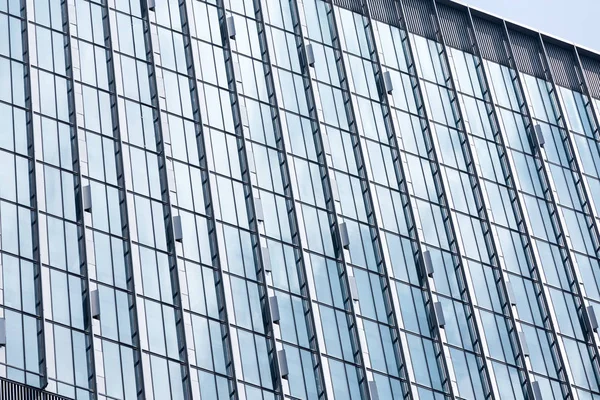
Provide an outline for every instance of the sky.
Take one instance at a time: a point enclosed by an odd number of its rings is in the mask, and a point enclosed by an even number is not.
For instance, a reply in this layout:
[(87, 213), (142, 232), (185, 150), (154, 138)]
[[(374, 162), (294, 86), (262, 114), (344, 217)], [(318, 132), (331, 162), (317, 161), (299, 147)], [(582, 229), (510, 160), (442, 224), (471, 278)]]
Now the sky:
[(466, 4), (529, 27), (591, 49), (600, 52), (600, 22), (598, 18), (600, 14), (600, 0), (458, 0), (458, 2)]

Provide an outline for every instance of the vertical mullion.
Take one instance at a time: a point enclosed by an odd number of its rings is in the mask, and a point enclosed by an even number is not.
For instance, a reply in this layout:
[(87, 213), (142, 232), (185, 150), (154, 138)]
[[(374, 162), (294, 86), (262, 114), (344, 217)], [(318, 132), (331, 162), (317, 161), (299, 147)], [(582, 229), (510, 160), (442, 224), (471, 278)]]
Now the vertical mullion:
[[(558, 88), (556, 84), (553, 70), (548, 60), (548, 56), (542, 35), (538, 34), (539, 41), (541, 45), (543, 55), (542, 59), (547, 78), (551, 85), (558, 111), (562, 120), (562, 129), (558, 129), (565, 134), (562, 139), (569, 162), (570, 169), (576, 175), (578, 190), (578, 197), (581, 202), (582, 210), (587, 220), (588, 224), (587, 228), (591, 230), (596, 257), (600, 259), (600, 233), (596, 220), (594, 209), (591, 205), (590, 189), (587, 185), (587, 181), (583, 176), (583, 168), (580, 160), (577, 156), (577, 149), (572, 139), (570, 126), (562, 102), (562, 97), (557, 93)], [(588, 322), (587, 308), (591, 304), (585, 299), (587, 298), (582, 279), (576, 264), (571, 260), (570, 262), (573, 269), (574, 286), (580, 289), (577, 294), (581, 303), (578, 308), (579, 314), (579, 320), (582, 324), (582, 330), (587, 337), (587, 346), (592, 362), (595, 366), (595, 375), (597, 380), (600, 372), (600, 343), (597, 337), (592, 330), (588, 329), (587, 320)], [(565, 241), (570, 254), (574, 251), (569, 247), (570, 241), (565, 236)], [(563, 233), (566, 231), (563, 220), (562, 222)], [(591, 97), (590, 104), (592, 104)]]
[[(305, 248), (299, 230), (298, 213), (297, 208), (298, 204), (292, 189), (290, 171), (288, 166), (290, 162), (288, 146), (283, 131), (283, 120), (280, 112), (282, 102), (278, 99), (276, 87), (277, 83), (274, 78), (273, 70), (267, 36), (266, 25), (264, 20), (262, 0), (253, 0), (257, 19), (260, 25), (259, 32), (259, 39), (261, 47), (262, 63), (264, 67), (271, 109), (275, 114), (274, 121), (274, 130), (278, 152), (284, 160), (279, 163), (284, 182), (283, 181), (286, 202), (291, 202), (292, 206), (288, 210), (288, 215), (293, 244), (298, 248), (298, 256), (296, 262), (301, 284), (301, 292), (309, 302), (303, 301), (306, 321), (311, 349), (317, 355), (313, 359), (313, 369), (318, 371), (316, 375), (320, 381), (316, 386), (322, 390), (323, 398), (328, 398), (325, 389), (322, 354), (316, 335), (316, 326), (313, 308), (313, 295), (309, 288), (303, 250)], [(295, 0), (289, 2), (296, 4)]]
[[(366, 209), (370, 235), (374, 247), (378, 273), (384, 274), (384, 280), (389, 275), (385, 272), (387, 267), (383, 257), (384, 252), (380, 241), (381, 233), (376, 219), (371, 186), (371, 182), (365, 162), (365, 153), (364, 144), (360, 137), (358, 130), (354, 105), (355, 99), (350, 90), (348, 76), (349, 71), (344, 60), (340, 33), (341, 31), (336, 12), (336, 7), (332, 2), (330, 12), (330, 28), (333, 40), (334, 53), (338, 72), (340, 77), (340, 88), (345, 94), (344, 106), (348, 123), (356, 165), (361, 183), (362, 194)], [(399, 348), (395, 348), (395, 355), (399, 368), (399, 377), (404, 387), (406, 397), (410, 392), (410, 384), (402, 381), (407, 379), (401, 370), (405, 357), (400, 357), (403, 351)], [(386, 311), (391, 326), (396, 328), (395, 336), (396, 341), (400, 341), (397, 321), (390, 296), (388, 296), (386, 306), (391, 308)], [(355, 317), (358, 325), (359, 337), (358, 347), (362, 355), (368, 355), (368, 349), (363, 347), (363, 342), (367, 344), (361, 318)], [(367, 385), (365, 392), (368, 399), (373, 398), (374, 394), (368, 384), (369, 380), (373, 373), (369, 372), (363, 356), (362, 363)], [(386, 288), (384, 295), (391, 289), (389, 279), (386, 279)], [(335, 211), (338, 217), (344, 219), (340, 209)], [(360, 16), (361, 18), (368, 17), (371, 24), (369, 14)], [(345, 262), (347, 271), (353, 271)], [(363, 9), (363, 15), (366, 11), (366, 5)], [(356, 311), (353, 307), (354, 315), (356, 315)]]
[[(517, 329), (518, 324), (515, 317), (510, 303), (507, 286), (508, 277), (504, 273), (503, 267), (498, 256), (498, 247), (496, 243), (494, 232), (489, 213), (490, 205), (486, 203), (487, 195), (480, 179), (481, 173), (478, 169), (478, 164), (474, 159), (473, 150), (474, 144), (470, 142), (466, 124), (462, 101), (456, 89), (456, 81), (448, 52), (446, 41), (440, 22), (436, 1), (432, 0), (435, 13), (435, 22), (437, 36), (442, 47), (443, 59), (446, 66), (448, 77), (447, 81), (451, 89), (454, 98), (455, 110), (458, 118), (457, 125), (463, 154), (467, 167), (471, 188), (474, 192), (474, 198), (484, 237), (500, 299), (502, 303), (503, 315), (509, 333), (514, 333), (511, 342), (516, 361), (521, 358), (522, 362), (521, 369), (517, 363), (517, 368), (526, 375), (525, 385), (532, 394), (531, 383), (532, 379), (527, 374), (525, 358), (521, 341), (519, 339)], [(501, 398), (494, 382), (490, 379), (492, 392), (495, 398)], [(485, 354), (486, 363), (488, 371), (493, 370), (489, 354)], [(482, 346), (484, 354), (486, 346)]]
[(237, 399), (240, 394), (238, 377), (232, 352), (233, 348), (231, 330), (231, 325), (229, 321), (227, 299), (224, 288), (223, 273), (217, 238), (217, 224), (214, 211), (214, 199), (210, 183), (209, 170), (206, 157), (207, 151), (206, 136), (203, 130), (197, 73), (198, 64), (194, 57), (190, 27), (191, 18), (188, 3), (184, 0), (179, 3), (182, 21), (182, 28), (188, 75), (190, 79), (190, 87), (192, 107), (196, 132), (196, 139), (199, 157), (200, 170), (205, 201), (205, 206), (207, 217), (207, 229), (209, 238), (212, 261), (218, 293), (216, 297), (223, 302), (219, 306), (219, 316), (222, 321), (225, 355), (227, 363), (226, 370), (230, 373), (233, 384), (233, 390), (230, 394), (230, 398)]
[[(577, 65), (576, 66), (576, 70), (578, 70), (580, 78), (580, 84), (583, 92), (587, 97), (594, 124), (594, 140), (597, 142), (599, 136), (600, 122), (594, 100), (591, 94), (588, 80), (582, 64), (579, 52), (577, 46), (573, 46), (574, 54)], [(597, 232), (599, 231), (597, 219), (599, 218), (594, 214), (595, 208), (589, 202), (592, 199), (588, 197), (588, 202), (589, 206), (593, 213), (594, 224)], [(597, 369), (595, 376), (598, 378), (599, 371)], [(591, 335), (595, 336), (591, 331)], [(595, 349), (599, 349), (597, 345)], [(595, 362), (599, 362), (598, 358)]]
[(597, 142), (600, 138), (600, 122), (599, 115), (593, 100), (594, 99), (591, 94), (590, 87), (583, 65), (581, 59), (578, 48), (574, 46), (574, 51), (575, 59), (577, 63), (576, 68), (578, 70), (580, 77), (580, 83), (583, 93), (587, 96), (590, 106), (591, 112), (595, 126), (594, 129), (594, 137)]
[[(490, 89), (491, 85), (485, 64), (481, 55), (480, 47), (475, 30), (471, 9), (468, 9), (470, 27), (473, 31), (473, 47), (480, 61), (480, 68), (482, 75), (482, 81), (485, 85), (485, 89), (490, 97), (490, 102), (486, 101), (486, 105), (490, 108), (490, 115), (493, 116), (496, 129), (494, 133), (496, 141), (501, 147), (502, 154), (500, 158), (507, 160), (501, 164), (506, 182), (515, 198), (511, 203), (517, 223), (520, 227), (519, 231), (524, 232), (520, 236), (523, 243), (523, 247), (528, 255), (531, 263), (531, 272), (535, 289), (541, 294), (537, 296), (540, 302), (540, 311), (545, 315), (549, 315), (548, 302), (548, 296), (544, 289), (544, 285), (541, 281), (539, 275), (539, 267), (540, 263), (539, 256), (535, 253), (529, 226), (524, 217), (524, 212), (525, 206), (522, 198), (519, 194), (519, 189), (516, 185), (514, 172), (516, 168), (507, 148), (495, 103), (491, 97)], [(526, 366), (529, 386), (528, 390), (532, 390), (532, 386), (535, 380), (531, 373), (531, 367)], [(554, 329), (550, 329), (553, 337), (553, 341), (557, 342), (558, 338)], [(561, 363), (558, 367), (558, 372), (564, 368)], [(517, 322), (519, 317), (516, 317), (513, 309), (513, 316)], [(562, 359), (557, 361), (562, 363)], [(526, 358), (523, 362), (527, 363)]]
[[(375, 77), (375, 81), (378, 85), (384, 118), (386, 122), (387, 135), (390, 146), (396, 154), (393, 160), (397, 182), (404, 203), (403, 208), (407, 224), (413, 223), (408, 229), (416, 265), (424, 265), (422, 242), (418, 230), (414, 225), (416, 219), (414, 215), (415, 206), (412, 204), (406, 181), (407, 174), (404, 170), (402, 156), (397, 140), (398, 122), (390, 106), (390, 96), (385, 90), (383, 78), (383, 68), (380, 58), (380, 51), (371, 14), (370, 1), (362, 0), (367, 15), (369, 19), (368, 25), (365, 29), (369, 38), (371, 62)], [(391, 293), (389, 299), (393, 320), (396, 327), (400, 351), (403, 356), (401, 362), (406, 363), (409, 358), (410, 351), (400, 339), (402, 335), (398, 323), (401, 310), (398, 297)], [(432, 308), (434, 297), (426, 274), (418, 273), (421, 288), (425, 288), (429, 299), (425, 304), (430, 314), (434, 313)], [(441, 350), (438, 354), (443, 354), (440, 327), (435, 323), (431, 325), (435, 343), (439, 345)], [(436, 357), (449, 387), (449, 375), (444, 357)], [(387, 287), (391, 287), (391, 273), (389, 269), (389, 259), (383, 269), (385, 273), (384, 277)], [(413, 388), (409, 380), (407, 387), (406, 397), (411, 398), (415, 396)], [(384, 258), (389, 256), (389, 252), (382, 251)], [(378, 237), (382, 237), (378, 224), (377, 231)], [(405, 367), (407, 372), (412, 370)], [(396, 8), (390, 11), (397, 12)], [(382, 240), (379, 245), (384, 245)], [(410, 380), (415, 380), (413, 375)]]
[(189, 361), (187, 341), (185, 329), (185, 322), (179, 278), (179, 270), (177, 262), (177, 247), (175, 241), (173, 218), (173, 208), (171, 204), (168, 171), (169, 162), (166, 157), (162, 118), (160, 104), (157, 74), (158, 68), (154, 59), (153, 38), (153, 30), (157, 28), (151, 21), (148, 5), (146, 1), (142, 1), (141, 11), (144, 28), (146, 52), (146, 59), (148, 63), (150, 91), (156, 139), (156, 150), (158, 154), (158, 164), (161, 186), (161, 195), (166, 234), (166, 241), (168, 253), (170, 277), (173, 294), (173, 303), (179, 350), (180, 363), (183, 359), (182, 372), (182, 382), (184, 398), (192, 397), (191, 376), (191, 369)]
[(37, 193), (36, 153), (32, 96), (31, 65), (29, 45), (30, 33), (28, 27), (29, 0), (22, 0), (21, 14), (22, 22), (22, 31), (23, 61), (26, 67), (25, 84), (25, 105), (27, 109), (27, 131), (29, 166), (29, 176), (30, 204), (33, 210), (33, 236), (32, 238), (33, 250), (34, 279), (36, 302), (36, 310), (38, 326), (38, 348), (40, 371), (40, 387), (45, 388), (48, 384), (45, 333), (45, 324), (43, 294), (42, 271), (42, 263), (40, 253), (40, 233), (39, 224), (40, 216), (38, 203), (39, 199)]
[[(415, 381), (414, 376), (409, 376), (412, 369), (406, 367), (410, 352), (404, 340), (399, 324), (401, 311), (398, 297), (391, 291), (392, 285), (392, 278), (391, 264), (387, 242), (383, 240), (381, 216), (378, 209), (374, 203), (374, 194), (375, 190), (372, 185), (373, 178), (368, 176), (368, 169), (366, 169), (370, 198), (375, 215), (373, 216), (379, 249), (382, 258), (381, 262), (385, 286), (383, 290), (386, 301), (387, 312), (391, 320), (392, 330), (397, 342), (396, 350), (399, 354), (397, 356), (400, 369), (399, 376), (407, 380), (405, 387), (405, 398), (411, 398), (415, 396), (411, 381)], [(370, 59), (376, 83), (378, 84), (382, 112), (385, 124), (390, 147), (397, 153), (393, 160), (395, 174), (404, 204), (405, 217), (406, 221), (414, 221), (410, 199), (405, 183), (405, 174), (403, 170), (396, 141), (396, 130), (394, 126), (394, 117), (389, 105), (389, 95), (385, 89), (383, 77), (383, 68), (379, 56), (380, 50), (377, 46), (374, 23), (371, 13), (369, 1), (362, 0), (364, 10), (368, 21), (365, 29), (368, 40)], [(411, 244), (415, 258), (415, 265), (422, 265), (422, 250), (414, 245), (420, 243), (417, 237), (416, 230), (411, 227), (407, 231), (412, 232), (411, 239)]]
[[(575, 69), (578, 71), (579, 81), (582, 92), (587, 98), (589, 103), (590, 111), (594, 125), (594, 130), (593, 134), (596, 145), (600, 139), (600, 121), (594, 100), (589, 89), (589, 83), (581, 61), (578, 48), (573, 45), (573, 52), (576, 63)], [(592, 193), (588, 186), (587, 196), (587, 202), (589, 206), (591, 214), (594, 220), (595, 231), (600, 233), (600, 229), (597, 224), (600, 217), (597, 212), (597, 210), (593, 205), (592, 197), (589, 195)], [(600, 242), (596, 242), (596, 252), (600, 251)], [(579, 172), (583, 173), (583, 169), (579, 168)], [(579, 167), (581, 166), (581, 160), (579, 160)], [(573, 146), (574, 150), (577, 146)]]
[(137, 395), (139, 399), (145, 399), (145, 381), (143, 367), (139, 323), (138, 319), (137, 294), (135, 283), (132, 253), (133, 248), (130, 229), (130, 220), (127, 190), (127, 183), (125, 177), (125, 167), (123, 156), (123, 141), (121, 133), (121, 122), (119, 118), (118, 101), (117, 78), (114, 65), (115, 61), (113, 45), (114, 36), (111, 30), (110, 15), (108, 0), (102, 0), (102, 6), (105, 35), (104, 36), (108, 62), (108, 80), (111, 102), (111, 108), (113, 120), (113, 133), (117, 147), (116, 152), (117, 180), (121, 198), (120, 203), (121, 213), (123, 220), (122, 233), (124, 245), (125, 266), (127, 275), (127, 287), (131, 300), (130, 317), (132, 321), (134, 353), (134, 368), (136, 372)]
[(86, 229), (85, 214), (83, 200), (83, 195), (81, 163), (79, 147), (81, 142), (77, 121), (78, 109), (83, 104), (78, 104), (75, 88), (73, 53), (73, 43), (77, 40), (71, 31), (71, 18), (75, 18), (75, 0), (62, 0), (63, 14), (63, 32), (68, 39), (66, 46), (66, 68), (68, 83), (67, 89), (69, 108), (69, 118), (71, 133), (71, 142), (73, 161), (73, 167), (75, 179), (74, 187), (76, 200), (76, 207), (80, 260), (80, 268), (84, 286), (82, 295), (84, 302), (84, 326), (90, 341), (90, 379), (93, 400), (98, 398), (98, 389), (93, 328), (90, 292), (90, 278), (88, 272), (87, 244), (88, 238), (92, 234)]
[[(538, 151), (538, 156), (534, 157), (539, 175), (544, 185), (545, 198), (549, 206), (551, 206), (550, 215), (555, 214), (555, 218), (551, 218), (559, 246), (564, 252), (562, 261), (567, 268), (572, 267), (572, 262), (570, 258), (570, 252), (564, 249), (564, 232), (561, 222), (556, 220), (560, 217), (560, 213), (549, 184), (549, 172), (546, 164), (543, 160), (542, 154)], [(525, 128), (529, 133), (531, 137), (535, 136), (533, 119), (530, 113), (531, 107), (528, 103), (527, 97), (522, 79), (521, 74), (517, 67), (510, 35), (506, 21), (502, 21), (504, 31), (508, 46), (509, 58), (511, 66), (515, 74), (514, 83), (515, 81), (522, 98), (520, 108), (525, 121)], [(571, 374), (568, 365), (566, 355), (566, 351), (557, 331), (558, 324), (555, 314), (550, 308), (548, 315), (552, 330), (556, 339), (556, 352), (562, 368), (558, 372), (563, 371), (565, 380), (567, 384), (567, 390), (564, 394), (565, 398), (570, 399), (574, 398), (573, 386)], [(546, 282), (542, 280), (543, 295), (547, 303), (550, 304), (550, 295), (547, 288)], [(579, 288), (574, 285), (570, 282), (571, 288), (573, 292), (579, 295)], [(542, 266), (538, 254), (536, 255), (537, 267)], [(572, 277), (573, 271), (568, 271)]]
[(267, 349), (270, 362), (274, 389), (276, 396), (282, 395), (284, 386), (279, 364), (277, 349), (277, 342), (275, 338), (275, 331), (268, 294), (268, 280), (262, 247), (254, 197), (255, 190), (252, 181), (249, 159), (248, 141), (245, 135), (248, 129), (242, 117), (241, 100), (237, 85), (239, 67), (235, 67), (239, 65), (234, 59), (234, 52), (232, 48), (231, 38), (228, 31), (227, 16), (228, 11), (225, 6), (224, 0), (217, 0), (217, 6), (222, 36), (229, 91), (232, 109), (243, 185), (245, 186), (245, 200), (254, 256), (261, 307), (263, 311), (263, 319), (265, 330), (265, 338), (268, 345)]
[[(417, 208), (411, 201), (411, 196), (404, 177), (408, 176), (404, 167), (409, 162), (404, 157), (398, 141), (398, 134), (389, 135), (391, 144), (400, 158), (397, 174), (406, 194), (406, 204), (404, 208), (407, 216), (407, 221), (412, 221), (415, 226), (409, 227), (409, 234), (412, 230), (413, 253), (416, 259), (416, 265), (425, 265), (423, 254), (425, 247), (423, 240), (419, 233), (422, 229), (419, 222), (419, 218), (415, 215)], [(457, 391), (454, 372), (452, 366), (450, 354), (443, 343), (447, 343), (445, 331), (432, 321), (431, 330), (434, 341), (439, 345), (439, 353), (435, 355), (439, 368), (443, 374), (443, 384), (453, 399)], [(413, 50), (405, 20), (405, 15), (402, 2), (398, 1), (396, 5), (400, 27), (405, 35), (403, 53), (408, 58), (407, 63), (412, 80), (419, 80), (416, 76)], [(434, 315), (433, 303), (437, 300), (437, 295), (434, 291), (430, 279), (427, 274), (419, 273), (421, 280), (421, 287), (425, 289), (429, 298), (425, 305), (429, 304), (429, 315)], [(391, 116), (391, 129), (400, 132), (400, 126), (390, 107), (393, 101), (390, 97), (384, 95), (386, 104)], [(418, 83), (413, 82), (413, 90), (416, 99), (422, 99)], [(425, 108), (421, 107), (424, 116), (419, 116), (419, 119), (429, 121)], [(429, 129), (428, 125), (423, 129)]]
[[(318, 161), (321, 168), (323, 189), (328, 213), (330, 227), (334, 242), (337, 247), (338, 261), (343, 267), (341, 283), (343, 288), (345, 311), (350, 314), (351, 320), (349, 324), (355, 362), (362, 375), (359, 380), (359, 385), (364, 392), (368, 393), (366, 381), (366, 370), (363, 363), (356, 321), (357, 317), (350, 291), (350, 283), (348, 275), (348, 266), (345, 252), (341, 245), (342, 241), (339, 227), (341, 218), (339, 200), (334, 193), (337, 193), (337, 188), (333, 189), (335, 182), (331, 172), (331, 153), (325, 145), (326, 135), (323, 130), (323, 118), (321, 105), (317, 101), (313, 82), (316, 78), (315, 73), (309, 65), (306, 48), (309, 41), (306, 31), (305, 14), (299, 10), (304, 7), (303, 0), (292, 0), (295, 5), (295, 11), (298, 17), (296, 23), (300, 38), (297, 42), (297, 46), (303, 71), (304, 87), (308, 103), (309, 112)], [(326, 384), (324, 389), (332, 389), (331, 385)], [(334, 398), (332, 393), (327, 392), (328, 397)], [(330, 8), (334, 6), (330, 3)]]
[[(410, 382), (407, 376), (405, 363), (408, 358), (407, 353), (400, 339), (400, 332), (396, 312), (400, 310), (398, 302), (394, 302), (394, 297), (390, 292), (392, 287), (389, 276), (389, 252), (384, 250), (381, 228), (377, 214), (379, 210), (375, 205), (373, 193), (375, 190), (372, 185), (373, 179), (370, 175), (367, 166), (367, 152), (364, 141), (358, 129), (355, 113), (355, 106), (356, 96), (350, 91), (348, 76), (351, 72), (346, 65), (343, 55), (344, 51), (340, 42), (340, 26), (333, 8), (332, 17), (336, 36), (340, 45), (338, 49), (339, 53), (338, 68), (342, 71), (341, 88), (347, 93), (346, 110), (353, 142), (354, 152), (363, 191), (363, 199), (366, 208), (370, 211), (367, 216), (371, 237), (374, 247), (378, 273), (384, 278), (385, 286), (381, 288), (385, 301), (386, 313), (390, 327), (392, 340), (394, 344), (394, 354), (398, 368), (398, 375), (404, 391), (404, 397), (412, 397)], [(371, 43), (374, 43), (371, 27), (372, 22), (366, 0), (360, 0), (362, 11), (360, 20), (368, 19), (367, 26), (363, 26), (366, 34), (370, 35)], [(380, 71), (374, 64), (371, 59), (374, 71)], [(378, 76), (375, 72), (376, 81)]]
[[(470, 321), (469, 328), (472, 344), (478, 360), (480, 356), (484, 358), (484, 365), (479, 367), (481, 380), (486, 394), (486, 398), (492, 398), (497, 397), (494, 392), (492, 381), (487, 363), (488, 357), (485, 353), (481, 339), (482, 331), (473, 306), (473, 296), (469, 287), (463, 264), (463, 259), (457, 239), (456, 229), (451, 210), (447, 199), (449, 191), (446, 187), (441, 176), (441, 165), (432, 131), (428, 108), (423, 96), (424, 89), (416, 67), (414, 63), (414, 55), (412, 51), (409, 66), (416, 82), (414, 87), (417, 97), (422, 103), (421, 108), (427, 124), (422, 133), (428, 136), (425, 141), (428, 148), (429, 159), (433, 176), (436, 181), (436, 188), (440, 206), (446, 211), (445, 222), (445, 227), (453, 257), (455, 271), (460, 273), (458, 281), (461, 297), (465, 297), (463, 303), (467, 317)], [(405, 13), (402, 0), (398, 3), (402, 12), (402, 20), (406, 24)], [(409, 30), (406, 30), (407, 44), (411, 42)], [(433, 15), (432, 18), (437, 19), (437, 15)]]

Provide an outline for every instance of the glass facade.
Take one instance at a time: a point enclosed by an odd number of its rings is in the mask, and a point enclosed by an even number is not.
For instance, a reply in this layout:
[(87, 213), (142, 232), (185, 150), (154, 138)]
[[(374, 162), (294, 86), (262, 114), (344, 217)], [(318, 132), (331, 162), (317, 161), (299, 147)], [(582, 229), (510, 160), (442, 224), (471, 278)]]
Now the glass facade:
[(600, 71), (600, 55), (447, 0), (0, 0), (0, 385), (0, 399), (312, 400), (445, 399), (600, 399), (600, 233)]

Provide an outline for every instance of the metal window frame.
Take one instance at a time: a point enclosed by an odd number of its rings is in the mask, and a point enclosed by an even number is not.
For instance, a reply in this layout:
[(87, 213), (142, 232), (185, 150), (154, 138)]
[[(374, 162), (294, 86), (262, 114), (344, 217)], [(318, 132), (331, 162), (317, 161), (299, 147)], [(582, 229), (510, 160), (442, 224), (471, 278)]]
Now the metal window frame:
[[(482, 62), (481, 67), (482, 77), (487, 89), (486, 93), (490, 98), (488, 102), (496, 124), (496, 130), (494, 135), (501, 148), (500, 160), (505, 159), (501, 164), (505, 180), (514, 197), (510, 200), (520, 231), (524, 232), (520, 236), (525, 254), (527, 255), (540, 312), (545, 314), (552, 328), (550, 333), (554, 342), (559, 340), (550, 315), (548, 295), (546, 292), (544, 284), (541, 280), (539, 271), (540, 259), (533, 247), (529, 224), (524, 217), (525, 206), (514, 177), (515, 168), (506, 144), (505, 133), (499, 119), (495, 101), (491, 98), (490, 85), (490, 80), (485, 63)], [(490, 20), (488, 15), (484, 15), (468, 7), (470, 18), (470, 24), (473, 29), (476, 54), (483, 61), (482, 46), (477, 34), (479, 31), (475, 23), (475, 17), (483, 18), (486, 24), (498, 27), (502, 35), (501, 39), (505, 43), (504, 48), (505, 54), (500, 54), (500, 59), (490, 60), (499, 64), (504, 65), (514, 70), (506, 31), (502, 20)], [(558, 374), (564, 370), (562, 357), (557, 358), (553, 357)], [(534, 385), (535, 380), (532, 376), (529, 380), (530, 387)], [(509, 294), (512, 287), (508, 286)], [(519, 315), (515, 314), (517, 321)], [(563, 390), (563, 394), (568, 393)]]

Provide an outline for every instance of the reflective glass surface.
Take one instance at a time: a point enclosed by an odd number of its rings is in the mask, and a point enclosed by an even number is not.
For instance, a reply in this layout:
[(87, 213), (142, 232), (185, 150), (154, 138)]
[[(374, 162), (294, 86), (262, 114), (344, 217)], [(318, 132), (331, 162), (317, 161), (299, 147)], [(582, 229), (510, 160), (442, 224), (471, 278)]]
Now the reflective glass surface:
[(519, 399), (600, 399), (600, 339), (595, 311), (600, 309), (600, 56), (453, 3), (423, 0), (0, 0), (0, 340), (0, 379), (70, 399), (248, 399)]

